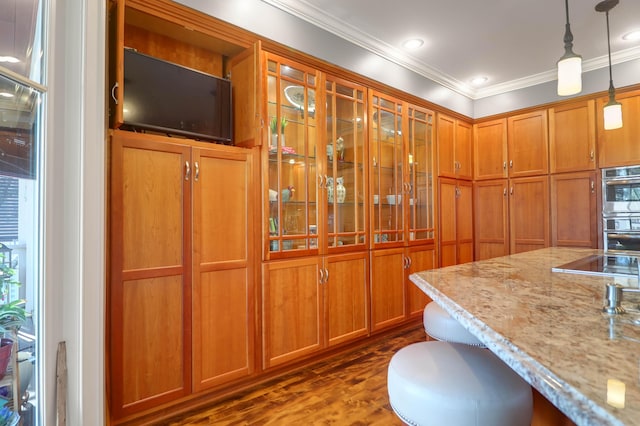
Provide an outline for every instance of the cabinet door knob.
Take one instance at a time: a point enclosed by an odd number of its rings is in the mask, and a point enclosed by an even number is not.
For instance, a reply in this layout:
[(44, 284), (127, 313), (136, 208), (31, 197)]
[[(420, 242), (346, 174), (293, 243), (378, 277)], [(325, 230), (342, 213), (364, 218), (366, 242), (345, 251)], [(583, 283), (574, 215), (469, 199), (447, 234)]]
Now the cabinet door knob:
[(319, 283), (322, 284), (324, 283), (324, 269), (322, 268), (319, 269), (319, 274), (320, 278), (319, 279)]
[(595, 156), (593, 149), (590, 153), (590, 160), (593, 161), (594, 161), (595, 157)]
[(189, 161), (185, 161), (185, 180), (189, 182), (191, 170)]
[(591, 188), (591, 192), (594, 193), (595, 191), (595, 183), (592, 179), (590, 183)]
[(510, 160), (509, 164), (510, 168), (513, 168), (513, 160)]
[(503, 196), (506, 196), (507, 194), (507, 190), (506, 186), (503, 190)]
[(513, 195), (514, 193), (514, 187), (512, 186), (510, 190), (510, 195)]
[(505, 160), (503, 163), (503, 170), (506, 170), (507, 168), (507, 163)]
[(325, 282), (326, 284), (329, 280), (329, 276), (330, 276), (328, 269), (325, 268)]
[(194, 180), (197, 182), (199, 179), (199, 164), (196, 160), (196, 162), (194, 162), (194, 166), (195, 170), (194, 175)]

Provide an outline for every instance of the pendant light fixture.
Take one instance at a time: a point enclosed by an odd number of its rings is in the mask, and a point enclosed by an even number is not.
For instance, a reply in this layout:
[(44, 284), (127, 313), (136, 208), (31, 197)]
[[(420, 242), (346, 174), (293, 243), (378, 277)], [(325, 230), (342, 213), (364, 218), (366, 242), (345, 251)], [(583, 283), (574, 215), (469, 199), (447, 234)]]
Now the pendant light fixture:
[(582, 57), (573, 52), (573, 36), (570, 29), (568, 0), (565, 0), (566, 18), (564, 41), (565, 53), (557, 63), (558, 81), (557, 92), (559, 96), (567, 96), (580, 93), (582, 89), (582, 82), (581, 78), (582, 70)]
[(604, 109), (604, 129), (607, 130), (617, 129), (622, 127), (622, 105), (615, 100), (615, 90), (612, 78), (611, 52), (610, 43), (609, 18), (609, 11), (619, 3), (619, 0), (604, 0), (596, 5), (595, 10), (599, 12), (606, 12), (607, 39), (609, 66), (609, 75), (610, 79), (608, 92), (609, 96), (609, 100)]

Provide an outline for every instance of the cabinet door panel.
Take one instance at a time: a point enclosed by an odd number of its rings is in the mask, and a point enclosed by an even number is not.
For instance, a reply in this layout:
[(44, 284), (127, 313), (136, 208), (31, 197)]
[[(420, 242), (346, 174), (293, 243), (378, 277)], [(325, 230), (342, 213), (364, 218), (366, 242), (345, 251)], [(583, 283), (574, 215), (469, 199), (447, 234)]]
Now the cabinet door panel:
[(431, 300), (421, 289), (408, 279), (408, 275), (418, 272), (436, 268), (435, 248), (432, 246), (419, 246), (408, 249), (406, 255), (409, 258), (410, 266), (408, 270), (406, 283), (407, 287), (407, 311), (410, 316), (421, 316), (424, 308)]
[(555, 173), (595, 169), (596, 164), (595, 159), (595, 102), (591, 100), (549, 109), (549, 134), (550, 156), (550, 167), (551, 173)]
[(457, 264), (473, 261), (473, 196), (472, 183), (468, 181), (457, 181), (458, 195), (456, 201), (456, 238), (458, 247)]
[(117, 396), (123, 407), (132, 407), (154, 398), (158, 402), (177, 398), (190, 389), (190, 381), (184, 377), (184, 367), (188, 361), (183, 353), (184, 343), (183, 323), (182, 319), (184, 302), (181, 275), (146, 279), (125, 281), (123, 286), (122, 323), (122, 347), (130, 350), (122, 350), (122, 381), (121, 394)]
[(601, 98), (597, 100), (596, 114), (597, 118), (599, 163), (599, 168), (632, 165), (640, 163), (640, 120), (640, 90), (627, 93), (620, 93), (616, 95), (616, 100), (622, 104), (623, 124), (623, 128), (612, 130), (604, 130), (603, 111), (604, 105), (608, 102), (608, 98)]
[(439, 217), (439, 242), (440, 246), (439, 255), (440, 255), (439, 264), (442, 267), (456, 264), (457, 252), (456, 219), (456, 181), (451, 179), (439, 178), (439, 208), (440, 212)]
[(328, 280), (324, 286), (325, 296), (325, 302), (328, 345), (330, 346), (368, 334), (369, 301), (368, 294), (368, 268), (367, 253), (356, 254), (328, 257), (326, 264), (329, 275)]
[(288, 261), (272, 262), (263, 265), (263, 337), (264, 367), (269, 368), (290, 361), (318, 350), (322, 347), (322, 339), (320, 323), (321, 305), (321, 297), (319, 280), (320, 260), (316, 257)]
[(252, 370), (252, 361), (250, 325), (250, 281), (245, 268), (204, 272), (201, 267), (197, 287), (194, 291), (193, 314), (193, 337), (194, 345), (193, 358), (194, 390), (197, 391), (248, 375)]
[(515, 177), (540, 175), (548, 173), (548, 145), (547, 114), (546, 110), (513, 116), (508, 118), (508, 144), (509, 166), (509, 177)]
[(377, 250), (371, 252), (371, 302), (372, 331), (376, 331), (403, 321), (405, 317), (405, 296), (404, 273), (404, 249), (389, 249), (387, 250)]
[(507, 183), (506, 179), (474, 182), (475, 248), (475, 260), (482, 260), (509, 254), (508, 200)]
[(234, 145), (239, 146), (250, 147), (262, 145), (263, 138), (267, 139), (266, 126), (260, 126), (260, 119), (263, 115), (260, 104), (261, 97), (256, 95), (262, 92), (262, 77), (260, 61), (261, 44), (259, 40), (255, 45), (233, 58), (230, 65), (231, 71), (231, 78), (233, 85), (233, 107), (234, 113), (233, 126)]
[(552, 246), (582, 247), (597, 248), (597, 240), (596, 181), (596, 172), (580, 172), (551, 176), (551, 222)]
[(473, 151), (472, 128), (470, 124), (457, 120), (456, 123), (455, 150), (455, 158), (458, 167), (457, 174), (457, 178), (471, 180), (473, 177)]
[(116, 131), (112, 137), (110, 201), (110, 260), (111, 268), (109, 290), (109, 344), (111, 404), (113, 417), (122, 417), (187, 395), (191, 390), (191, 343), (185, 330), (189, 326), (191, 317), (191, 258), (190, 185), (184, 178), (185, 165), (189, 158), (190, 147), (170, 142), (162, 137), (151, 140), (149, 136), (128, 132)]
[(250, 374), (253, 370), (253, 356), (254, 314), (251, 305), (253, 301), (253, 251), (249, 249), (253, 226), (252, 215), (251, 183), (252, 179), (250, 157), (247, 150), (232, 152), (194, 148), (192, 156), (194, 170), (192, 179), (193, 191), (193, 318), (192, 326), (194, 391), (200, 390)]
[(548, 176), (514, 179), (510, 180), (511, 190), (509, 209), (510, 221), (511, 254), (542, 248), (549, 246), (549, 185)]
[(475, 180), (495, 179), (507, 177), (507, 119), (500, 119), (474, 125), (474, 159), (475, 171), (474, 176)]
[(454, 178), (456, 177), (455, 156), (455, 133), (456, 129), (455, 124), (455, 119), (438, 113), (437, 118), (437, 154), (438, 176)]

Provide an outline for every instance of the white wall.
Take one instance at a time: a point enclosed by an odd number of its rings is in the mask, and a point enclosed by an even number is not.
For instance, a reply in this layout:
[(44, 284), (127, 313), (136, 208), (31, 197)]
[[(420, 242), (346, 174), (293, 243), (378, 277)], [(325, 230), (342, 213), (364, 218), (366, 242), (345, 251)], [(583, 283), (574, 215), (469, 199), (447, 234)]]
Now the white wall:
[[(557, 96), (555, 81), (477, 100), (472, 100), (377, 55), (259, 0), (175, 0), (180, 3), (255, 33), (313, 56), (419, 97), (472, 118), (478, 118), (565, 99)], [(640, 83), (640, 60), (615, 65), (613, 70), (615, 87), (622, 87)], [(584, 73), (582, 95), (608, 90), (608, 68)]]

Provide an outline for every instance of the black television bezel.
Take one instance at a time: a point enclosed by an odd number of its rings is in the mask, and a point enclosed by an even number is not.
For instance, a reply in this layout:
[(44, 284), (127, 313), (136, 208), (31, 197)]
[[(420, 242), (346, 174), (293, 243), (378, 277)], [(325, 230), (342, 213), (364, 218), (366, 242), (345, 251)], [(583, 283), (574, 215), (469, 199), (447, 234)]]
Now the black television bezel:
[(231, 80), (223, 78), (172, 62), (139, 52), (135, 49), (124, 47), (122, 103), (124, 105), (126, 101), (126, 79), (127, 75), (126, 58), (126, 54), (131, 54), (144, 57), (168, 67), (175, 67), (185, 72), (203, 75), (207, 77), (218, 81), (222, 81), (228, 84), (229, 92), (228, 99), (226, 103), (228, 111), (229, 120), (228, 125), (229, 130), (228, 135), (217, 135), (205, 133), (194, 132), (182, 129), (141, 122), (126, 120), (124, 110), (122, 113), (122, 124), (127, 128), (149, 130), (170, 135), (178, 135), (183, 136), (197, 140), (220, 142), (227, 144), (231, 143), (233, 138), (233, 126), (232, 87)]

